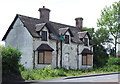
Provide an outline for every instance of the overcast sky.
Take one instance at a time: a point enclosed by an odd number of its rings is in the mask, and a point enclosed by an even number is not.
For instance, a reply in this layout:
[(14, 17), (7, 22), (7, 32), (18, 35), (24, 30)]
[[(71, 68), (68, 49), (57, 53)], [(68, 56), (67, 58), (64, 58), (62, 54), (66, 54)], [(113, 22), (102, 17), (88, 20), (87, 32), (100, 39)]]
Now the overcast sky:
[(52, 21), (61, 23), (70, 25), (75, 26), (75, 20), (73, 20), (77, 17), (82, 17), (84, 18), (83, 22), (83, 26), (85, 27), (92, 28), (92, 27), (97, 28), (97, 24), (96, 23), (98, 18), (100, 18), (101, 12), (102, 9), (106, 6), (110, 6), (113, 2), (117, 1), (118, 2), (120, 0), (1, 0), (0, 3), (0, 45), (4, 43), (1, 41), (4, 35), (12, 22), (16, 15), (17, 14), (25, 15), (28, 16), (32, 17), (39, 18), (40, 15), (39, 14), (38, 9), (43, 7), (44, 5), (47, 9), (48, 8), (51, 10), (50, 15), (50, 20)]

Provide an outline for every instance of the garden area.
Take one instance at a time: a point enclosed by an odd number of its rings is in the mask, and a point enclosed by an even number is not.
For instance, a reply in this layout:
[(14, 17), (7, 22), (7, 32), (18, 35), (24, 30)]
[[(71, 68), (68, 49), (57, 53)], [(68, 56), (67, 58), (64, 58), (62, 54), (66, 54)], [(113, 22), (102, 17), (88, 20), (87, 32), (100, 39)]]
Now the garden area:
[(34, 69), (28, 70), (30, 69), (26, 69), (19, 63), (20, 61), (20, 57), (22, 53), (18, 51), (17, 47), (16, 49), (15, 49), (9, 46), (8, 47), (8, 48), (3, 47), (5, 46), (0, 46), (0, 51), (2, 55), (2, 68), (3, 80), (8, 80), (4, 78), (6, 77), (11, 78), (11, 77), (15, 80), (42, 80), (53, 79), (63, 77), (77, 76), (86, 75), (94, 74), (107, 73), (117, 72), (120, 71), (120, 59), (118, 58), (112, 57), (114, 56), (109, 57), (109, 58), (104, 67), (95, 67), (92, 69), (87, 69), (75, 70), (71, 70), (73, 69), (68, 70), (64, 68), (58, 68), (52, 69), (49, 67), (48, 67), (44, 69)]
[[(77, 76), (95, 74), (106, 73), (119, 72), (120, 70), (120, 58), (117, 58), (117, 44), (120, 44), (120, 42), (118, 42), (118, 38), (120, 38), (120, 24), (118, 24), (118, 14), (120, 14), (119, 11), (119, 2), (115, 2), (109, 7), (105, 7), (101, 12), (101, 18), (98, 19), (97, 26), (100, 27), (96, 30), (95, 28), (90, 28), (84, 27), (83, 30), (88, 31), (90, 35), (92, 38), (93, 56), (93, 69), (89, 69), (73, 70), (72, 69), (68, 70), (64, 68), (58, 68), (52, 69), (49, 67), (42, 69), (34, 69), (28, 70), (30, 69), (25, 69), (20, 63), (20, 59), (22, 54), (17, 48), (13, 48), (9, 46), (6, 49), (4, 46), (0, 46), (0, 56), (2, 56), (2, 80), (5, 81), (10, 81), (17, 80), (21, 81), (28, 80), (42, 80), (53, 79), (63, 77)], [(113, 45), (113, 47), (110, 46)], [(110, 37), (112, 36), (113, 38)]]

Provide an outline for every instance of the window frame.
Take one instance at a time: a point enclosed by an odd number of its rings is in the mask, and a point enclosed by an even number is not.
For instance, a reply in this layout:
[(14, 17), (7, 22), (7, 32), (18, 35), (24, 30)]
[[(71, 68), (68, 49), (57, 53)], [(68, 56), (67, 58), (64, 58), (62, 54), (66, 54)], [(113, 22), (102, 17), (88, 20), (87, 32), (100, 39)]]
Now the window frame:
[(70, 42), (70, 36), (69, 35), (65, 35), (65, 44), (69, 44)]
[[(51, 63), (53, 62), (50, 63), (45, 63), (45, 52), (47, 51), (38, 51), (38, 64), (53, 64)], [(39, 53), (43, 53), (43, 63), (40, 63), (39, 60)], [(52, 53), (52, 51), (48, 51), (51, 52)], [(53, 60), (51, 59), (51, 62)], [(52, 59), (52, 56), (51, 54), (51, 56)]]
[[(92, 66), (92, 63), (90, 65), (88, 60), (88, 55), (91, 55), (91, 54), (82, 54), (82, 64), (83, 66)], [(84, 62), (83, 62), (83, 56), (86, 56), (86, 64), (83, 64)], [(92, 62), (92, 59), (91, 59), (91, 62)], [(93, 58), (91, 57), (91, 58)]]
[(41, 34), (41, 40), (43, 41), (47, 41), (47, 31), (42, 31)]
[(84, 38), (84, 46), (88, 46), (89, 45), (88, 42), (88, 38)]

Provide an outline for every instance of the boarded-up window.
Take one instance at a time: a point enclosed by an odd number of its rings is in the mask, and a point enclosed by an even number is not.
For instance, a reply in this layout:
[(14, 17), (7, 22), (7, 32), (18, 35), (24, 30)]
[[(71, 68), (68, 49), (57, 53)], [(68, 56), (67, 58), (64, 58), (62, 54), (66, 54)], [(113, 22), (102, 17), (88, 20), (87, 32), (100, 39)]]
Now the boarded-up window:
[(87, 65), (87, 59), (86, 61), (87, 57), (88, 56), (84, 55), (82, 57), (82, 65)]
[(43, 64), (43, 52), (39, 52), (38, 62), (39, 64)]
[(82, 57), (82, 65), (87, 65), (92, 66), (92, 55), (90, 54), (83, 54)]
[(90, 65), (91, 67), (92, 63), (92, 55), (88, 54), (87, 57), (87, 65)]
[(52, 62), (52, 51), (42, 51), (44, 52), (39, 52), (38, 55), (38, 64), (51, 64)]
[(51, 64), (52, 62), (52, 52), (50, 51), (45, 51), (45, 63), (47, 64)]

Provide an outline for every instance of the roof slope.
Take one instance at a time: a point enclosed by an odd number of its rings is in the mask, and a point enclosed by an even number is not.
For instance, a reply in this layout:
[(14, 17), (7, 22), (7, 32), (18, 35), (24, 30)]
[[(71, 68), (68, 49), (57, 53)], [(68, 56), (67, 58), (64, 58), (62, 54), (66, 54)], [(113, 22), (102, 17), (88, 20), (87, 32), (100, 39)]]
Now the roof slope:
[(80, 36), (77, 35), (79, 35), (78, 33), (78, 32), (82, 32), (76, 27), (72, 26), (63, 24), (50, 21), (46, 23), (44, 22), (40, 19), (30, 17), (22, 15), (17, 14), (14, 20), (7, 31), (2, 40), (5, 40), (9, 32), (17, 19), (17, 18), (21, 18), (20, 19), (24, 25), (33, 37), (35, 37), (39, 38), (41, 36), (38, 34), (38, 30), (39, 32), (41, 30), (43, 26), (46, 26), (48, 29), (50, 33), (50, 37), (51, 39), (60, 40), (59, 38), (60, 34), (59, 36), (60, 31), (58, 30), (61, 30), (63, 28), (69, 28), (70, 32), (72, 35), (72, 41), (76, 43), (82, 43), (81, 39), (80, 41), (79, 38), (80, 37), (82, 37), (82, 35), (81, 33)]
[(53, 47), (52, 49), (48, 44), (42, 44), (36, 49), (40, 51), (45, 51), (43, 50), (48, 51), (54, 51)]

